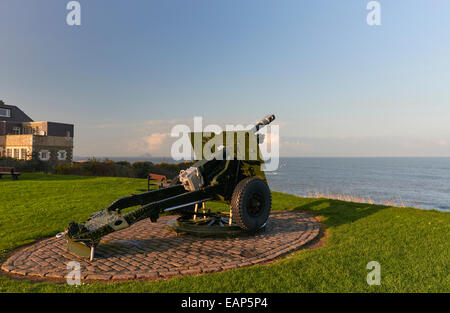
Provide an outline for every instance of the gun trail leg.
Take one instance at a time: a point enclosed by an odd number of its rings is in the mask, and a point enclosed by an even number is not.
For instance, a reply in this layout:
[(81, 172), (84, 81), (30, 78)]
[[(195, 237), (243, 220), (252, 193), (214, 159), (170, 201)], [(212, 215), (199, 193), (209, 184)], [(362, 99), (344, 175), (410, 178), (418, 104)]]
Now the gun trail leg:
[[(195, 204), (194, 213), (198, 213), (198, 204)], [(194, 220), (196, 220), (196, 214), (194, 214), (193, 219)]]
[(95, 249), (93, 245), (90, 250), (90, 261), (92, 261), (94, 259)]

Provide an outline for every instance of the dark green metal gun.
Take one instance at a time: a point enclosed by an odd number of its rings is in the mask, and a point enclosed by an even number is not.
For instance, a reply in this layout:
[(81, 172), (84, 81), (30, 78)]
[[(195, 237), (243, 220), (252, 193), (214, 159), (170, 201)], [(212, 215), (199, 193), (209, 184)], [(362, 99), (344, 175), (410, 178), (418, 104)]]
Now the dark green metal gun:
[[(268, 115), (254, 126), (251, 130), (231, 132), (224, 132), (220, 134), (191, 133), (191, 143), (197, 153), (194, 141), (199, 138), (203, 142), (200, 146), (202, 150), (214, 139), (215, 144), (210, 146), (212, 158), (202, 159), (173, 179), (169, 187), (151, 191), (118, 199), (107, 208), (92, 214), (85, 223), (71, 222), (64, 233), (60, 233), (56, 237), (66, 237), (69, 251), (81, 257), (88, 257), (92, 260), (94, 256), (94, 250), (98, 245), (102, 237), (112, 232), (124, 229), (141, 220), (148, 218), (155, 223), (161, 213), (168, 212), (179, 214), (193, 214), (193, 208), (206, 201), (217, 200), (231, 204), (230, 218), (238, 227), (247, 232), (254, 232), (264, 227), (270, 213), (271, 205), (271, 194), (262, 167), (263, 163), (258, 146), (262, 138), (257, 132), (263, 127), (269, 124), (275, 119), (275, 115)], [(120, 211), (135, 206), (140, 206), (126, 214)], [(206, 215), (208, 213), (198, 213), (194, 213)]]

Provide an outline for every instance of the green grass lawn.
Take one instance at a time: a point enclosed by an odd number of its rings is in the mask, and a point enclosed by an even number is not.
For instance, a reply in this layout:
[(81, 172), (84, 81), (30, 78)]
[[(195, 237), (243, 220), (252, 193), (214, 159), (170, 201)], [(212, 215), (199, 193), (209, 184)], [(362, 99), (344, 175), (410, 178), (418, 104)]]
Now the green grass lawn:
[[(273, 192), (273, 210), (308, 210), (321, 217), (328, 231), (326, 243), (318, 249), (297, 251), (270, 265), (260, 265), (218, 273), (159, 281), (86, 284), (76, 287), (63, 284), (30, 282), (25, 280), (13, 280), (4, 275), (0, 276), (0, 292), (450, 292), (450, 214), (442, 212), (354, 203), (323, 199), (309, 199)], [(4, 259), (10, 250), (62, 231), (71, 220), (83, 221), (93, 212), (104, 208), (117, 198), (146, 190), (146, 180), (139, 179), (65, 176), (34, 174), (24, 174), (18, 182), (3, 178), (0, 182), (0, 258)], [(381, 286), (369, 286), (366, 282), (366, 264), (373, 260), (381, 263)]]

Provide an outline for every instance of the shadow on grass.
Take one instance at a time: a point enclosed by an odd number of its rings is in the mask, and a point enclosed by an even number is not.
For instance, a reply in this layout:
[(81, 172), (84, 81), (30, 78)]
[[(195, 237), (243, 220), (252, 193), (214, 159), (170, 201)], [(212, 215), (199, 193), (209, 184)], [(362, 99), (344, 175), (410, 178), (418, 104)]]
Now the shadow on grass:
[(369, 216), (381, 210), (388, 208), (387, 206), (362, 203), (345, 202), (345, 201), (326, 199), (318, 199), (318, 200), (302, 205), (295, 207), (294, 210), (301, 210), (310, 212), (325, 217), (327, 226), (338, 226), (356, 221)]

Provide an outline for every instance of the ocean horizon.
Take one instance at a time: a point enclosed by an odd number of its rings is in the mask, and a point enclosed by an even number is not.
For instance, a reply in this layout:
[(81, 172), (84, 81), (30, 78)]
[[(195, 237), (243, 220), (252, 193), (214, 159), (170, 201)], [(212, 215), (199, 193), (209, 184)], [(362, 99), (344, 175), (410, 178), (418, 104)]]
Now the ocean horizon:
[[(434, 209), (446, 211), (450, 211), (450, 157), (282, 157), (280, 161), (278, 170), (271, 172), (266, 172), (267, 180), (272, 190), (305, 197), (327, 197), (373, 203), (415, 207), (422, 209)], [(135, 162), (139, 161), (164, 162), (172, 163), (176, 161), (169, 157), (158, 157), (144, 156), (142, 157), (100, 157), (96, 159), (109, 159), (115, 161), (122, 161)], [(86, 157), (75, 157), (74, 160), (86, 160)]]

